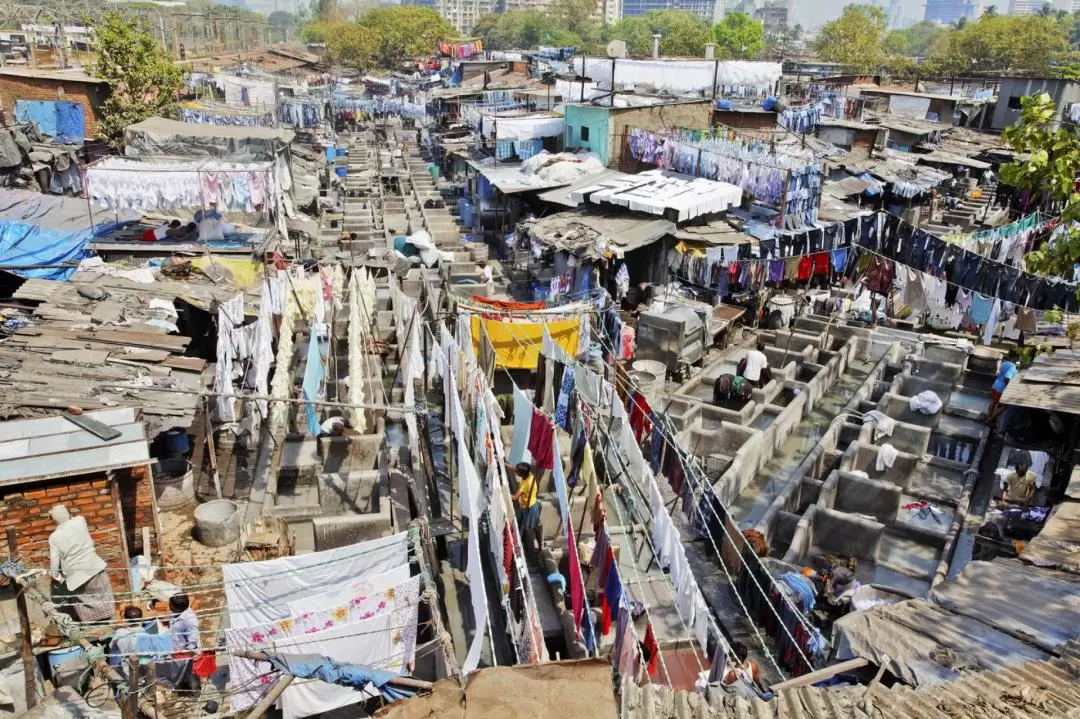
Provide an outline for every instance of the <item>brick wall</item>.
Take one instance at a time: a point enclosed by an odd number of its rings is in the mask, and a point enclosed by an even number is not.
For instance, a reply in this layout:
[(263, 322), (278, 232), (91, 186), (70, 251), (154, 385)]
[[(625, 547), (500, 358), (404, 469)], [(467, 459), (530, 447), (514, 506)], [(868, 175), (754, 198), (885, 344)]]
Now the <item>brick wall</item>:
[[(18, 100), (64, 101), (81, 103), (85, 108), (86, 128), (86, 137), (96, 136), (98, 128), (98, 119), (96, 109), (104, 98), (105, 85), (59, 80), (0, 75), (0, 100), (3, 106), (4, 116), (10, 123), (14, 116), (15, 105)], [(64, 89), (64, 97), (60, 96), (58, 90)]]
[(157, 535), (153, 511), (153, 500), (150, 482), (147, 478), (147, 471), (145, 467), (134, 467), (113, 472), (117, 482), (122, 509), (125, 530), (127, 534), (128, 546), (132, 556), (142, 553), (142, 527), (150, 527), (153, 544)]
[(98, 553), (111, 567), (124, 567), (124, 560), (121, 539), (121, 525), (115, 513), (111, 492), (111, 481), (105, 473), (0, 488), (0, 527), (15, 526), (21, 555), (30, 565), (47, 568), (49, 564), (48, 537), (55, 527), (48, 514), (52, 506), (64, 504), (72, 514), (86, 517)]

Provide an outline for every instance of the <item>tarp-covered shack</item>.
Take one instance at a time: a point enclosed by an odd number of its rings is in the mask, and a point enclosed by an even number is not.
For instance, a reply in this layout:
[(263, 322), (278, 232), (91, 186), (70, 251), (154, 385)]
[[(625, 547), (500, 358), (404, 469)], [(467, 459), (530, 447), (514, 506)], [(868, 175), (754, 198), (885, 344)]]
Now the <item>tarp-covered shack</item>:
[(152, 117), (144, 121), (128, 126), (125, 130), (125, 154), (130, 157), (166, 156), (181, 157), (206, 157), (223, 158), (235, 162), (253, 162), (274, 160), (283, 155), (294, 138), (294, 133), (288, 129), (222, 126), (187, 123), (156, 117)]

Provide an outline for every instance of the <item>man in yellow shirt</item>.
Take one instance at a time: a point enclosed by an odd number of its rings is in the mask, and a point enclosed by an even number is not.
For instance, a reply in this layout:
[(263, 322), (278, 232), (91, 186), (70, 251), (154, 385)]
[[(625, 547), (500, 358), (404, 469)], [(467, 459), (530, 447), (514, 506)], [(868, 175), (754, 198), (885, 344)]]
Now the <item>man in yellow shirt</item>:
[(531, 542), (535, 541), (537, 556), (542, 548), (542, 534), (540, 522), (540, 505), (538, 501), (538, 484), (532, 471), (530, 464), (523, 462), (517, 464), (514, 469), (518, 479), (518, 488), (512, 496), (513, 501), (517, 503), (515, 514), (524, 545), (527, 551)]
[(1002, 501), (1005, 503), (1025, 506), (1029, 506), (1035, 494), (1035, 475), (1029, 471), (1025, 464), (1017, 463), (1015, 470), (1006, 474), (1003, 481)]

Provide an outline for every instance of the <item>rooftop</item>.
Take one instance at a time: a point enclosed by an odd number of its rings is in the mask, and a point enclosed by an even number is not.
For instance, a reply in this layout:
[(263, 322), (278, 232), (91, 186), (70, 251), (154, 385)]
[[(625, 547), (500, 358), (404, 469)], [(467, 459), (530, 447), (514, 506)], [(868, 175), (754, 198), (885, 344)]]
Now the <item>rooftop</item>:
[(24, 67), (2, 66), (0, 70), (0, 76), (5, 76), (32, 79), (81, 83), (102, 85), (107, 84), (106, 80), (89, 76), (82, 70), (35, 69)]

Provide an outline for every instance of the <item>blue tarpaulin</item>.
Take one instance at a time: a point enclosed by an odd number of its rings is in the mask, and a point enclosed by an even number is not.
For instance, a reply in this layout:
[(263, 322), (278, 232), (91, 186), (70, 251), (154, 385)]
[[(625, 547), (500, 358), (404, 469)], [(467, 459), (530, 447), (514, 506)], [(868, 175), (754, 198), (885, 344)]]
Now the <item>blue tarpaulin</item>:
[(68, 144), (82, 144), (85, 136), (85, 109), (82, 104), (72, 102), (17, 100), (15, 110), (15, 118), (18, 123), (34, 121), (43, 134), (53, 137), (58, 142)]
[(370, 683), (390, 702), (410, 697), (414, 693), (408, 690), (393, 687), (388, 684), (399, 675), (374, 669), (360, 664), (339, 663), (327, 657), (314, 654), (297, 654), (293, 655), (270, 655), (269, 660), (275, 669), (301, 679), (313, 678), (332, 684), (363, 690)]
[(55, 280), (66, 280), (75, 272), (75, 268), (51, 267), (36, 269), (13, 269), (17, 267), (31, 265), (55, 265), (69, 262), (76, 263), (90, 256), (89, 244), (94, 235), (91, 230), (57, 230), (17, 221), (0, 221), (0, 267), (21, 276)]

